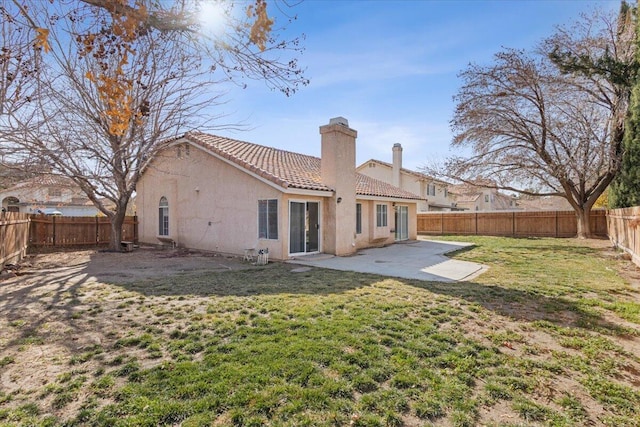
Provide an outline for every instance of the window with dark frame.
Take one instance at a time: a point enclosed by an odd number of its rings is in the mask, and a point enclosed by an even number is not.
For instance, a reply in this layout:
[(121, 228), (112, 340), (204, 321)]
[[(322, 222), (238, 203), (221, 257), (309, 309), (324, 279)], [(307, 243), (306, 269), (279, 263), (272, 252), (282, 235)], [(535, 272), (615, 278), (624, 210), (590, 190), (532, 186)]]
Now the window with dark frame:
[(362, 204), (357, 202), (356, 207), (356, 234), (361, 234), (362, 232)]
[(49, 187), (48, 190), (48, 195), (51, 197), (61, 197), (62, 195), (62, 190), (58, 188), (53, 188)]
[(160, 198), (159, 207), (159, 223), (158, 236), (169, 236), (169, 205), (167, 200), (164, 196)]

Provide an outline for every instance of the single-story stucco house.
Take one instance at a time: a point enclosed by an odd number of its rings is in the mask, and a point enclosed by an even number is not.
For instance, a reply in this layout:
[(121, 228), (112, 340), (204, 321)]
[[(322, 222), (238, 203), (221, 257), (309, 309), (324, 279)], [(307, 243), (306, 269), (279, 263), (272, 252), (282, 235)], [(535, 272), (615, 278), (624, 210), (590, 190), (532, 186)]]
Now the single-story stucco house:
[(350, 128), (346, 119), (338, 117), (321, 127), (321, 158), (287, 151), (199, 132), (191, 132), (167, 142), (145, 169), (137, 186), (137, 201), (140, 242), (147, 243), (171, 242), (182, 247), (242, 255), (247, 249), (268, 249), (270, 258), (281, 260), (312, 253), (327, 253), (341, 256), (354, 254), (357, 249), (385, 245), (398, 240), (417, 239), (416, 206), (420, 196), (356, 172), (356, 131)]

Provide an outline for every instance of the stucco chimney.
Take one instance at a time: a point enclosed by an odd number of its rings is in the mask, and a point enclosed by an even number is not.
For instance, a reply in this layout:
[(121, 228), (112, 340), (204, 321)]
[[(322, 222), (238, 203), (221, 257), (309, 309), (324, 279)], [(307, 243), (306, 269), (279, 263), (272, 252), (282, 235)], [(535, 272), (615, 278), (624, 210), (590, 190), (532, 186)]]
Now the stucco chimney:
[(392, 175), (392, 184), (397, 187), (401, 187), (401, 174), (400, 172), (402, 168), (402, 153), (403, 149), (400, 143), (395, 143), (393, 146), (393, 152)]
[(321, 233), (323, 237), (323, 251), (337, 255), (346, 255), (355, 253), (356, 187), (356, 142), (357, 132), (349, 127), (348, 120), (342, 117), (331, 118), (329, 124), (320, 127), (321, 141), (321, 177), (324, 184), (334, 190), (333, 196), (325, 202), (323, 212), (325, 216), (323, 222), (325, 229)]

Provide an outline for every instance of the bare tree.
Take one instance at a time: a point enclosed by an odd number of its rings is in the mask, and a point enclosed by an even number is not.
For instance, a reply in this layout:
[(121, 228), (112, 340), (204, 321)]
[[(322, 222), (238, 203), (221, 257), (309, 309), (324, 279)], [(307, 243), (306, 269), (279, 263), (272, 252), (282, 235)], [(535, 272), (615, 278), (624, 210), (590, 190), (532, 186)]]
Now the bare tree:
[[(561, 29), (542, 44), (539, 50), (531, 53), (507, 49), (495, 55), (494, 64), (487, 66), (471, 65), (461, 73), (463, 84), (455, 98), (457, 105), (452, 122), (454, 133), (453, 147), (470, 146), (474, 154), (468, 158), (456, 157), (447, 160), (445, 171), (429, 170), (446, 177), (470, 183), (479, 177), (488, 178), (485, 185), (529, 195), (554, 195), (566, 198), (577, 214), (579, 237), (590, 237), (589, 215), (593, 205), (615, 176), (620, 166), (621, 146), (631, 87), (629, 76), (634, 63), (633, 26), (618, 25), (619, 21), (599, 14), (586, 18), (569, 30)], [(591, 66), (591, 72), (578, 69), (580, 64)]]
[[(11, 131), (17, 131), (9, 125), (10, 118), (16, 113), (29, 107), (37, 90), (38, 65), (41, 60), (38, 50), (32, 48), (33, 39), (36, 37), (35, 32), (28, 24), (22, 16), (13, 13), (4, 5), (0, 5), (0, 121), (1, 137), (5, 137)], [(0, 166), (7, 168), (14, 168), (16, 147), (3, 138), (0, 142)]]
[[(37, 73), (37, 90), (27, 106), (8, 114), (0, 137), (30, 156), (46, 159), (55, 171), (73, 179), (102, 213), (110, 218), (112, 229), (111, 249), (119, 250), (122, 226), (127, 206), (143, 168), (165, 141), (193, 128), (208, 129), (220, 127), (214, 107), (223, 101), (220, 83), (239, 78), (256, 78), (289, 95), (305, 82), (295, 59), (285, 60), (273, 54), (298, 51), (297, 42), (278, 41), (265, 14), (266, 2), (257, 1), (244, 21), (231, 21), (224, 36), (218, 39), (207, 39), (198, 32), (198, 24), (187, 19), (195, 13), (192, 2), (174, 1), (169, 9), (151, 9), (165, 3), (143, 0), (135, 1), (133, 7), (125, 0), (104, 3), (99, 0), (77, 0), (51, 5), (35, 0), (27, 8), (30, 27), (41, 30), (31, 44), (42, 52), (43, 62)], [(267, 21), (260, 26), (262, 33), (255, 34), (250, 19)], [(171, 17), (181, 17), (180, 25), (170, 26)], [(25, 12), (18, 7), (14, 14), (22, 17)]]

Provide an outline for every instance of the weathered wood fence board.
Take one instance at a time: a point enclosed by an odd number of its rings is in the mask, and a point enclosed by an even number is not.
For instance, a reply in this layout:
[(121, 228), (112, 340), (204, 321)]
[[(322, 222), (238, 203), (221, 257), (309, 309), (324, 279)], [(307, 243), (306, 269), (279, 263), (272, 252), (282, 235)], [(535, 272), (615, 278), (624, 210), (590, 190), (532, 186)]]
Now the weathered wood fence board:
[(616, 209), (608, 211), (607, 219), (608, 235), (612, 243), (617, 247), (627, 252), (631, 255), (633, 262), (640, 267), (640, 207), (632, 207), (630, 208)]
[(26, 255), (29, 241), (29, 215), (10, 212), (0, 212), (0, 271), (5, 264), (17, 262)]
[[(425, 235), (442, 235), (446, 234), (465, 235), (483, 235), (525, 237), (574, 237), (577, 233), (577, 219), (574, 211), (507, 211), (503, 212), (435, 212), (418, 214), (418, 233)], [(607, 236), (606, 210), (593, 210), (590, 218), (592, 231), (596, 236)]]
[[(3, 212), (0, 215), (0, 271), (5, 264), (17, 262), (26, 255), (28, 249), (77, 247), (106, 245), (110, 240), (111, 232), (111, 226), (107, 217), (75, 217), (32, 215), (21, 213)], [(133, 217), (126, 217), (123, 226), (122, 240), (138, 243), (137, 217)]]
[[(95, 246), (109, 243), (111, 234), (111, 226), (107, 217), (80, 217), (46, 216), (31, 216), (30, 239), (30, 246), (35, 248), (50, 247)], [(123, 226), (122, 240), (137, 242), (137, 217), (126, 217)]]

